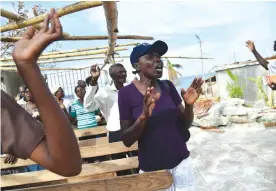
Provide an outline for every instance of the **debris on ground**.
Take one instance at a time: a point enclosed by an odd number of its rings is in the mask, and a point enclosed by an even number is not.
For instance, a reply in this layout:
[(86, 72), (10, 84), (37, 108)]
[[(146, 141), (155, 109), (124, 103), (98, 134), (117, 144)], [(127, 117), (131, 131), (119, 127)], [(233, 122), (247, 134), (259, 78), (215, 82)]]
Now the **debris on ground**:
[(245, 106), (245, 102), (243, 99), (233, 98), (220, 101), (212, 100), (204, 100), (198, 101), (195, 105), (194, 109), (195, 117), (193, 125), (207, 131), (218, 131), (219, 129), (236, 127), (236, 125), (240, 125), (244, 124), (249, 127), (276, 127), (276, 109), (271, 108), (267, 107), (263, 100), (257, 101), (253, 107)]

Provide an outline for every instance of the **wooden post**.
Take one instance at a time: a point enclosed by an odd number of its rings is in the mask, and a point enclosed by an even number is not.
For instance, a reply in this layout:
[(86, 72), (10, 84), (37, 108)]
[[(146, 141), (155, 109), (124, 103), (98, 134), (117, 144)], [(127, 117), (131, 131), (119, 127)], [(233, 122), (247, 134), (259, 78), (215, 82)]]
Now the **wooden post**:
[[(106, 64), (110, 62), (111, 60), (111, 56), (114, 55), (115, 51), (114, 49), (116, 44), (117, 34), (119, 32), (118, 29), (118, 14), (117, 5), (115, 1), (103, 1), (103, 6), (105, 14), (107, 26), (108, 35), (109, 39), (108, 44), (108, 49), (106, 54), (105, 63)], [(101, 69), (104, 69), (102, 68), (106, 65), (103, 65)]]

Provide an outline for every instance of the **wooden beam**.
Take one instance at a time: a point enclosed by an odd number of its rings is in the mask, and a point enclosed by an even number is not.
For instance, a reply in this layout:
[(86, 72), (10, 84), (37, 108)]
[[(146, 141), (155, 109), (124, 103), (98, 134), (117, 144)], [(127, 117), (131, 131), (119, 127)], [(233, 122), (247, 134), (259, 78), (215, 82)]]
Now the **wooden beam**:
[[(99, 46), (101, 47), (87, 48), (80, 49), (70, 50), (61, 51), (49, 52), (44, 53), (40, 56), (52, 55), (61, 54), (69, 53), (78, 52), (86, 51), (95, 50), (106, 49), (109, 47), (107, 46)], [(120, 47), (131, 46), (135, 46), (139, 44), (140, 43), (128, 43), (126, 44), (122, 44), (114, 46), (116, 47)]]
[[(100, 1), (81, 1), (67, 6), (57, 10), (57, 14), (61, 17), (65, 15), (69, 14), (83, 10), (94, 7), (97, 7), (102, 5), (102, 2)], [(0, 27), (0, 31), (3, 32), (26, 27), (32, 25), (38, 24), (44, 21), (46, 14), (45, 14), (29, 19), (28, 19), (18, 23), (3, 25), (5, 26)]]
[[(92, 36), (72, 36), (68, 34), (68, 35), (66, 34), (63, 38), (59, 39), (59, 41), (72, 40), (108, 40), (109, 38), (109, 37), (104, 35)], [(125, 39), (142, 40), (153, 40), (153, 37), (148, 36), (132, 35), (121, 35), (116, 37), (118, 38), (116, 39)], [(1, 42), (16, 42), (22, 38), (23, 37), (1, 37)]]
[(114, 59), (113, 61), (111, 57), (114, 55), (115, 51), (115, 48), (117, 36), (118, 31), (119, 33), (118, 26), (118, 13), (116, 1), (103, 1), (103, 6), (106, 20), (108, 35), (109, 39), (108, 44), (108, 48), (104, 62), (105, 64), (100, 68), (102, 69), (106, 64), (112, 62), (114, 65)]
[(8, 11), (1, 8), (1, 16), (11, 20), (18, 21), (25, 20), (25, 18), (21, 16)]
[[(16, 21), (22, 21), (27, 19), (21, 16), (8, 11), (3, 9), (1, 9), (1, 16), (2, 16), (9, 19)], [(36, 30), (38, 30), (42, 27), (38, 24), (34, 25), (33, 25)], [(63, 32), (64, 37), (65, 36), (68, 36), (69, 34), (65, 32)]]
[[(75, 57), (82, 56), (92, 55), (105, 54), (107, 50), (105, 49), (106, 50), (91, 51), (75, 52), (71, 53), (59, 54), (55, 55), (41, 56), (39, 58), (40, 60), (61, 58)], [(4, 62), (8, 61), (12, 61), (13, 59), (13, 57), (8, 57), (4, 58), (0, 58), (0, 61)], [(119, 47), (114, 49), (116, 50), (114, 51), (122, 51), (127, 50), (127, 48)]]
[[(130, 147), (126, 147), (122, 142), (114, 142), (116, 143), (112, 143), (101, 145), (91, 146), (85, 147), (81, 147), (80, 150), (82, 158), (91, 158), (95, 157), (104, 156), (112, 154), (124, 153), (125, 152), (134, 151), (138, 150), (138, 146), (137, 143), (136, 143)], [(1, 169), (13, 168), (17, 167), (28, 166), (36, 163), (31, 160), (27, 159), (29, 160), (18, 159), (17, 163), (12, 165), (4, 163), (4, 158), (1, 158)]]
[[(38, 171), (22, 173), (1, 176), (1, 186), (2, 188), (7, 187), (23, 185), (30, 184), (30, 185), (38, 183), (43, 183), (55, 181), (58, 181), (66, 179), (70, 179), (71, 178), (61, 176), (51, 172), (47, 170), (41, 170), (43, 171)], [(97, 163), (83, 164), (81, 173), (76, 177), (80, 177), (78, 178), (89, 176), (102, 174), (107, 173), (136, 168), (138, 167), (138, 158), (136, 157), (131, 157), (127, 158), (107, 161)]]
[[(53, 71), (66, 70), (81, 70), (92, 67), (90, 66), (86, 66), (88, 67), (78, 68), (46, 68), (40, 67), (40, 70), (43, 71), (48, 71), (55, 70)], [(0, 65), (0, 70), (3, 71), (17, 71), (17, 68), (15, 67), (1, 67)]]
[(130, 191), (128, 190), (143, 191), (164, 190), (169, 188), (173, 184), (173, 179), (171, 174), (165, 170), (160, 171), (150, 172), (140, 174), (131, 175), (125, 176), (117, 177), (109, 179), (99, 180), (80, 183), (69, 184), (57, 185), (41, 187), (22, 189), (20, 190), (39, 191), (80, 191), (78, 190), (85, 191), (90, 191), (94, 190), (101, 191)]
[[(81, 58), (76, 57), (64, 58), (57, 59), (39, 60), (38, 63), (39, 64), (53, 63), (60, 62), (74, 61), (81, 60), (98, 59), (104, 59), (107, 57), (101, 56), (87, 56), (85, 57), (79, 57)], [(209, 58), (191, 57), (173, 56), (166, 56), (161, 58), (167, 58), (184, 59), (215, 59), (213, 58)], [(1, 63), (0, 66), (4, 67), (9, 66), (15, 66), (15, 64), (11, 62), (12, 63)], [(117, 56), (114, 58), (119, 58), (123, 59), (125, 58), (129, 58), (129, 56)], [(12, 60), (5, 60), (1, 62), (7, 62)], [(122, 61), (118, 61), (116, 62), (120, 62)]]

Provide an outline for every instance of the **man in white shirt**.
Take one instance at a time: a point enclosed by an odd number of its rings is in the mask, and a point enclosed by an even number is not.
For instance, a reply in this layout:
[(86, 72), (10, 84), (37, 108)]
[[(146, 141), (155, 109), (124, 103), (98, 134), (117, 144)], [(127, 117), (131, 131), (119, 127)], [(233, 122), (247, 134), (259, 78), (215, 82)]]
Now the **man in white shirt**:
[[(269, 70), (269, 73), (272, 75), (276, 75), (276, 63), (275, 61), (271, 62), (269, 62), (262, 57), (258, 52), (256, 49), (253, 41), (248, 40), (246, 43), (246, 45), (249, 49), (254, 55), (258, 62), (267, 70)], [(275, 52), (276, 50), (276, 41), (274, 41), (274, 46), (273, 48)]]
[[(253, 41), (248, 40), (246, 43), (246, 45), (249, 49), (254, 55), (258, 62), (267, 70), (268, 70), (270, 75), (276, 75), (276, 61), (269, 62), (262, 57), (258, 52), (256, 49)], [(268, 91), (269, 96), (275, 97), (274, 98), (274, 99), (276, 103), (276, 98), (273, 91), (275, 89), (275, 85), (273, 84), (266, 84), (266, 83), (264, 84), (270, 87)], [(276, 41), (274, 41), (274, 43), (273, 50), (276, 51)]]
[(126, 70), (122, 64), (112, 64), (109, 69), (109, 74), (114, 83), (112, 85), (105, 87), (98, 87), (97, 81), (100, 75), (100, 70), (97, 65), (93, 65), (90, 72), (91, 74), (91, 79), (89, 82), (84, 99), (84, 108), (88, 111), (94, 111), (99, 108), (107, 122), (107, 126), (106, 127), (109, 132), (109, 143), (121, 141), (120, 122), (119, 118), (118, 99), (118, 92), (120, 88), (124, 87), (126, 80), (127, 74)]

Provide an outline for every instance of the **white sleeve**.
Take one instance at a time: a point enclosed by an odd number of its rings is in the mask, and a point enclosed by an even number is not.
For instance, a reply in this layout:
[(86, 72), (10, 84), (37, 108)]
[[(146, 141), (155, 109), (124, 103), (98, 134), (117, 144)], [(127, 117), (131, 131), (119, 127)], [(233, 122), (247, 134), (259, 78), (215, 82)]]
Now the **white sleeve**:
[(276, 61), (274, 62), (270, 61), (272, 62), (269, 62), (268, 67), (270, 75), (276, 75)]
[(98, 87), (99, 86), (89, 86), (86, 91), (86, 93), (84, 99), (84, 107), (88, 112), (92, 112), (99, 108), (99, 104), (97, 99), (95, 99), (95, 95), (97, 91)]

